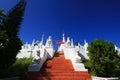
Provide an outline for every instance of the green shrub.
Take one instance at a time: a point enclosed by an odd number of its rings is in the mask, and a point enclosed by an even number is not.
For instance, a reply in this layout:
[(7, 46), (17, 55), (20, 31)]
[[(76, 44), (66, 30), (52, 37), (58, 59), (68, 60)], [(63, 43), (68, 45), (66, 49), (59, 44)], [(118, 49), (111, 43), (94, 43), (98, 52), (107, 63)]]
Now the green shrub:
[(96, 76), (105, 77), (119, 77), (120, 75), (120, 56), (118, 56), (115, 50), (114, 44), (110, 42), (108, 42), (104, 40), (94, 40), (93, 43), (92, 41), (88, 47), (89, 55), (88, 53), (89, 57), (89, 61), (87, 62), (86, 60), (85, 65), (89, 67), (92, 74)]
[(91, 75), (95, 75), (92, 73), (91, 72), (91, 67), (92, 65), (89, 59), (85, 59), (84, 57), (81, 58), (83, 63), (84, 63), (86, 69), (87, 68)]
[(2, 73), (0, 73), (0, 77), (3, 78), (8, 77), (21, 76), (25, 75), (27, 73), (28, 69), (28, 67), (31, 63), (33, 58), (31, 57), (29, 58), (25, 58), (17, 59), (15, 63), (7, 69)]

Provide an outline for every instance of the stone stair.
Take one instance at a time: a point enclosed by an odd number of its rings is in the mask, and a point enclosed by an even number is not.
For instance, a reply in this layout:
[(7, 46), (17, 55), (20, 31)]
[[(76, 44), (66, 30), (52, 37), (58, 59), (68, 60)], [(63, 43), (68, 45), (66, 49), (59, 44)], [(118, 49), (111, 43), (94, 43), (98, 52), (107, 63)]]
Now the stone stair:
[(30, 72), (26, 75), (23, 77), (22, 76), (22, 80), (91, 80), (89, 73), (86, 71), (74, 71), (74, 69), (70, 60), (65, 60), (64, 56), (63, 54), (55, 53), (55, 57), (54, 55), (53, 59), (49, 60), (47, 60), (39, 72)]

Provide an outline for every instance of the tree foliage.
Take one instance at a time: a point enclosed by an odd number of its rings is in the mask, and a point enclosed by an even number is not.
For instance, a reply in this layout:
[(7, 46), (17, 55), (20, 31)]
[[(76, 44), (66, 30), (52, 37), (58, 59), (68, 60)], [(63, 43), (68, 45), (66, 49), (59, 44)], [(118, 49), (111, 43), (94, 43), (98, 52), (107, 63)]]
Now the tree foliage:
[(8, 12), (7, 17), (5, 17), (4, 21), (3, 19), (4, 27), (5, 27), (7, 31), (7, 35), (11, 36), (9, 37), (13, 36), (17, 36), (18, 34), (20, 25), (23, 19), (22, 20), (23, 17), (26, 4), (26, 1), (24, 0), (19, 0), (21, 1), (17, 4)]
[(88, 47), (89, 55), (88, 53), (90, 60), (91, 64), (92, 64), (90, 68), (92, 73), (97, 76), (107, 77), (120, 76), (120, 57), (118, 56), (116, 51), (115, 50), (114, 44), (110, 42), (108, 42), (104, 40), (94, 40), (93, 43), (92, 41)]
[(1, 71), (7, 68), (15, 62), (17, 53), (18, 53), (21, 48), (22, 43), (19, 37), (18, 38), (18, 34), (21, 22), (22, 22), (25, 8), (26, 4), (26, 1), (25, 0), (21, 0), (8, 12), (9, 13), (5, 15), (3, 12), (3, 10), (0, 10), (0, 71)]
[(0, 12), (0, 27), (4, 26), (3, 25), (3, 23), (2, 23), (4, 18), (5, 18), (4, 10), (1, 9)]

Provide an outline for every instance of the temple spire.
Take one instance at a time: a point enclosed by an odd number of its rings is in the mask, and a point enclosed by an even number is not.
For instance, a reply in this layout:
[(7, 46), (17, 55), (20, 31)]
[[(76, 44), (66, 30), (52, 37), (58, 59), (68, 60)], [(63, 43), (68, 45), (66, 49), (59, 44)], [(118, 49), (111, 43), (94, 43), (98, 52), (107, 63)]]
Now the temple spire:
[(42, 34), (41, 44), (43, 44), (44, 38), (44, 34)]
[(33, 47), (35, 43), (35, 39), (33, 39), (32, 44)]
[(73, 40), (72, 38), (71, 41), (71, 47), (74, 47)]
[(65, 34), (63, 32), (62, 36), (63, 38), (62, 42), (65, 42)]

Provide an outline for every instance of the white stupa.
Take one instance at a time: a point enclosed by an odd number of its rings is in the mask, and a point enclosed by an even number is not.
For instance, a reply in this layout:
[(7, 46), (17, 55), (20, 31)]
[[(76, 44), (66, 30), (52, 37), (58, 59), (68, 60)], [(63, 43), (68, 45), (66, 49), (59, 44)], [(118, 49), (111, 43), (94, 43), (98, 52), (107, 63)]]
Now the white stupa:
[[(41, 41), (37, 41), (33, 40), (32, 44), (27, 43), (23, 45), (22, 46), (20, 51), (17, 55), (16, 58), (25, 58), (23, 57), (29, 58), (31, 55), (33, 58), (32, 64), (29, 66), (28, 70), (31, 71), (39, 71), (44, 63), (47, 59), (50, 59), (54, 57), (54, 53), (55, 53), (52, 41), (52, 37), (50, 35), (46, 41), (46, 43), (44, 46), (44, 35), (42, 35)], [(67, 40), (65, 40), (65, 34), (63, 34), (62, 37), (62, 42), (61, 40), (60, 45), (58, 49), (58, 52), (64, 53), (65, 60), (66, 59), (67, 59), (71, 60), (73, 67), (75, 71), (87, 71), (87, 70), (82, 62), (81, 57), (86, 57), (84, 58), (89, 59), (88, 54), (87, 48), (88, 46), (88, 42), (87, 44), (86, 40), (84, 40), (84, 44), (83, 46), (79, 43), (78, 42), (76, 46), (74, 46), (74, 43), (72, 37), (70, 40), (70, 37), (67, 37)], [(115, 50), (118, 51), (118, 55), (120, 55), (120, 48), (119, 48), (115, 46)]]
[(65, 44), (65, 34), (63, 32), (62, 39), (62, 43), (58, 49), (58, 51), (62, 53), (64, 50), (66, 45)]

